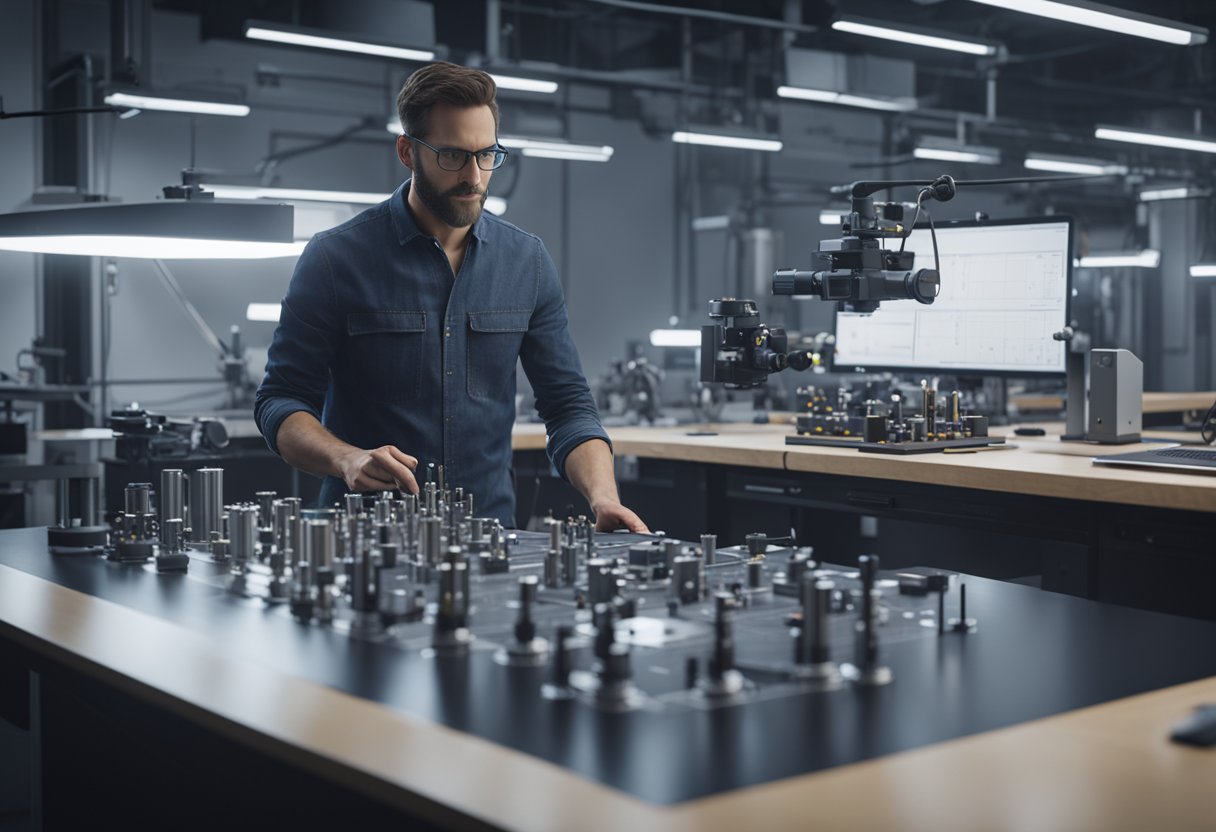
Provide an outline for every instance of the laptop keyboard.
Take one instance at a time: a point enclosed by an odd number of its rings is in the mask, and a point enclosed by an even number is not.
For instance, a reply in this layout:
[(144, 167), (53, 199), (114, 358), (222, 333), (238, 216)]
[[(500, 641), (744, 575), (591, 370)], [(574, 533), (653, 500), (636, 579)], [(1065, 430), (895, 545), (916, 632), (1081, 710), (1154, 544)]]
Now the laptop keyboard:
[(1172, 448), (1159, 450), (1154, 452), (1154, 456), (1184, 459), (1199, 460), (1216, 462), (1216, 450), (1203, 450), (1183, 448)]

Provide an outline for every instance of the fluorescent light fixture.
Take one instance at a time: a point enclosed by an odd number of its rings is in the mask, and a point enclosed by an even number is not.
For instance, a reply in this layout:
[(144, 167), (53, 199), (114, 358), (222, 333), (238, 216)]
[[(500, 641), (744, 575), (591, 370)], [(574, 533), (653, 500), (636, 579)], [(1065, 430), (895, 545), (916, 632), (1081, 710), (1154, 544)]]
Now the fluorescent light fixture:
[(306, 201), (346, 204), (377, 204), (389, 198), (390, 194), (272, 187), (263, 187), (204, 183), (204, 188), (213, 193), (218, 198), (255, 200), (260, 199)]
[(136, 235), (42, 235), (23, 237), (18, 236), (0, 237), (0, 250), (52, 254), (153, 259), (263, 259), (298, 256), (303, 250), (305, 242), (273, 243), (217, 239)]
[(842, 224), (843, 215), (848, 212), (842, 211), (823, 210), (819, 214), (819, 223), (823, 225), (838, 226)]
[(142, 93), (115, 92), (104, 95), (104, 102), (112, 106), (126, 108), (130, 110), (177, 112), (198, 114), (242, 117), (249, 115), (250, 107), (244, 104), (231, 103), (185, 98), (177, 96), (172, 97)]
[(1154, 40), (1175, 45), (1197, 45), (1205, 43), (1207, 39), (1206, 29), (1134, 12), (1086, 0), (1022, 0), (1012, 3), (1007, 0), (971, 0), (976, 2), (1006, 10), (1026, 13), (1081, 25)]
[(701, 332), (697, 329), (655, 329), (650, 332), (650, 345), (658, 347), (699, 347), (701, 343)]
[(756, 150), (771, 152), (779, 152), (783, 146), (782, 142), (778, 140), (755, 138), (731, 135), (683, 131), (672, 132), (672, 141), (678, 143), (693, 144), (707, 146), (721, 147)]
[(487, 196), (483, 206), (485, 210), (495, 215), (501, 215), (506, 212), (507, 204), (506, 200), (500, 197), (492, 196)]
[(891, 98), (858, 95), (827, 90), (782, 85), (777, 88), (778, 97), (885, 111), (903, 112), (917, 109), (917, 100), (911, 97)]
[(1127, 167), (1097, 160), (1083, 159), (1043, 154), (1029, 154), (1023, 162), (1026, 169), (1053, 172), (1095, 175), (1114, 174), (1122, 175), (1127, 173)]
[(1216, 263), (1210, 264), (1196, 264), (1191, 266), (1189, 270), (1190, 276), (1195, 278), (1206, 277), (1216, 277)]
[(1183, 186), (1175, 187), (1149, 189), (1141, 191), (1139, 195), (1139, 201), (1146, 202), (1185, 199), (1207, 198), (1212, 195), (1210, 190)]
[(558, 83), (553, 81), (535, 79), (489, 73), (499, 89), (532, 92), (547, 94), (555, 94), (558, 88)]
[(253, 22), (246, 24), (245, 34), (247, 38), (283, 44), (322, 49), (419, 62), (432, 60), (437, 56), (433, 50), (333, 37), (327, 34), (293, 27), (289, 28), (276, 24)]
[(1145, 268), (1157, 268), (1160, 263), (1160, 251), (1152, 249), (1146, 249), (1139, 252), (1093, 255), (1079, 258), (1078, 265), (1083, 268), (1113, 268), (1122, 267)]
[(831, 29), (843, 32), (909, 44), (965, 53), (980, 56), (996, 54), (996, 45), (933, 34), (922, 30), (918, 31), (908, 28), (892, 28), (873, 21), (868, 21), (856, 18), (845, 18), (833, 22)]
[(502, 146), (519, 151), (523, 156), (539, 157), (568, 160), (606, 162), (613, 156), (614, 148), (610, 146), (585, 145), (556, 140), (542, 140), (511, 136), (501, 136), (498, 141)]
[(260, 303), (252, 302), (247, 305), (246, 319), (250, 321), (276, 322), (280, 319), (281, 309), (281, 303)]
[(1216, 140), (1199, 136), (1160, 134), (1131, 130), (1115, 127), (1100, 126), (1095, 129), (1094, 138), (1153, 146), (1212, 153), (1216, 153)]
[(920, 159), (934, 159), (939, 162), (961, 162), (965, 164), (1001, 164), (1001, 152), (994, 147), (975, 147), (968, 145), (959, 145), (939, 140), (932, 136), (925, 136), (917, 147), (912, 149), (912, 157)]
[(729, 228), (731, 223), (731, 219), (729, 215), (710, 215), (694, 218), (691, 222), (691, 229), (697, 232), (701, 232), (717, 230), (724, 230)]
[(293, 209), (290, 205), (263, 203), (218, 203), (208, 200), (168, 200), (157, 203), (135, 204), (99, 204), (0, 214), (0, 249), (53, 254), (164, 259), (258, 259), (299, 255), (306, 243), (293, 241)]

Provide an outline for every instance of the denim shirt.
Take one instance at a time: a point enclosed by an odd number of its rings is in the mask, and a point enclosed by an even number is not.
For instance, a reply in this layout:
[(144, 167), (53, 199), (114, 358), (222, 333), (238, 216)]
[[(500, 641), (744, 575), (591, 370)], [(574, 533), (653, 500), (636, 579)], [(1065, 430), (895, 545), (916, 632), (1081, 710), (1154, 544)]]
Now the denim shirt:
[[(540, 239), (485, 211), (472, 227), (459, 277), (455, 277), (440, 243), (417, 226), (406, 204), (408, 179), (390, 198), (337, 227), (316, 235), (301, 254), (285, 297), (255, 405), (255, 419), (270, 448), (277, 453), (277, 433), (284, 419), (296, 410), (313, 414), (339, 439), (366, 450), (390, 444), (419, 459), (418, 480), (423, 481), (426, 463), (444, 464), (446, 484), (473, 491), (475, 513), (515, 526), (510, 437), (515, 415), (516, 362), (519, 358), (536, 395), (537, 410), (547, 426), (547, 453), (556, 471), (565, 479), (565, 461), (572, 448), (594, 437), (608, 441), (570, 336), (565, 305), (555, 265)], [(328, 475), (321, 484), (320, 505), (332, 505), (347, 489), (342, 479)]]

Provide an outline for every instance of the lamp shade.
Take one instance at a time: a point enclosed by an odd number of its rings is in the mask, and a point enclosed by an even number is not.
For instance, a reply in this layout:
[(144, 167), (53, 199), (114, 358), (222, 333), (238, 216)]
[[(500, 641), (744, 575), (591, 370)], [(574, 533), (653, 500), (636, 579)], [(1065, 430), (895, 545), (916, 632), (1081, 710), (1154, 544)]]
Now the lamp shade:
[(293, 240), (293, 208), (289, 205), (267, 203), (200, 200), (167, 200), (162, 202), (126, 204), (99, 204), (0, 214), (0, 250), (116, 257), (136, 257), (160, 259), (245, 259), (293, 256), (303, 247)]

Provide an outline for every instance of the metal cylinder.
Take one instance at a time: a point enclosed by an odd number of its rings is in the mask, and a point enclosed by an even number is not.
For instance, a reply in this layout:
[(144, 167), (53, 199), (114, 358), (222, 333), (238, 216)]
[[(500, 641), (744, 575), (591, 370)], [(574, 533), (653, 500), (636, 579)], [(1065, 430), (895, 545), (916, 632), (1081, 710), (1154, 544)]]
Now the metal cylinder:
[(429, 515), (421, 519), (420, 547), (424, 562), (431, 565), (435, 564), (442, 558), (442, 519), (436, 516)]
[[(348, 493), (344, 495), (344, 506), (346, 514), (350, 517), (355, 517), (362, 513), (363, 505), (363, 495), (359, 493)], [(377, 504), (377, 514), (379, 514), (379, 504)]]
[(334, 553), (334, 535), (332, 527), (328, 520), (307, 520), (305, 523), (302, 560), (309, 564), (313, 571), (324, 569), (332, 569)]
[(257, 524), (259, 528), (271, 527), (273, 514), (273, 504), (277, 496), (277, 492), (273, 491), (259, 491), (254, 493), (258, 511), (258, 515)]
[(666, 540), (664, 543), (664, 552), (665, 562), (669, 575), (674, 567), (674, 561), (681, 555), (682, 543), (678, 540)]
[(716, 535), (710, 534), (703, 534), (701, 537), (701, 544), (704, 563), (707, 567), (716, 564)]
[(190, 490), (190, 542), (204, 544), (209, 543), (213, 531), (223, 534), (223, 468), (202, 468), (191, 473)]
[(927, 435), (931, 437), (936, 433), (936, 389), (928, 387), (923, 387), (923, 414)]
[(151, 483), (129, 483), (124, 489), (124, 512), (129, 515), (140, 516), (151, 513)]
[(484, 519), (475, 517), (469, 519), (469, 543), (480, 543), (482, 539)]
[(587, 561), (588, 595), (591, 604), (609, 604), (616, 594), (617, 586), (617, 577), (610, 561), (603, 559), (596, 559)]
[(834, 582), (827, 580), (817, 579), (808, 572), (803, 577), (800, 589), (802, 612), (801, 641), (798, 662), (802, 664), (821, 664), (830, 660), (830, 640), (829, 617), (831, 601), (831, 594), (834, 589)]
[(544, 561), (544, 570), (543, 575), (544, 585), (549, 588), (557, 588), (561, 586), (562, 582), (562, 572), (560, 552), (558, 548), (551, 548), (547, 550)]
[(256, 555), (255, 547), (257, 538), (259, 508), (255, 505), (235, 505), (228, 508), (229, 517), (230, 554), (235, 564), (242, 565), (255, 559)]
[(181, 524), (178, 533), (179, 539), (186, 520), (184, 498), (184, 475), (182, 469), (165, 469), (161, 473), (158, 503), (161, 543), (167, 546), (171, 546), (171, 540), (166, 535), (166, 529), (168, 521), (176, 519)]
[(291, 519), (294, 513), (294, 504), (286, 500), (276, 500), (272, 506), (273, 521), (274, 545), (279, 552), (283, 552), (294, 545), (291, 536)]
[(910, 417), (907, 421), (911, 437), (911, 441), (925, 441), (927, 428), (925, 419), (922, 417)]
[(575, 544), (567, 542), (562, 544), (561, 548), (562, 578), (563, 585), (570, 586), (574, 584), (577, 580), (578, 574), (577, 548)]
[(675, 559), (671, 576), (672, 593), (682, 604), (690, 604), (699, 602), (702, 595), (702, 563), (701, 558), (682, 556)]
[(179, 516), (162, 521), (160, 531), (161, 546), (165, 553), (176, 553), (181, 551), (184, 545), (184, 522)]

